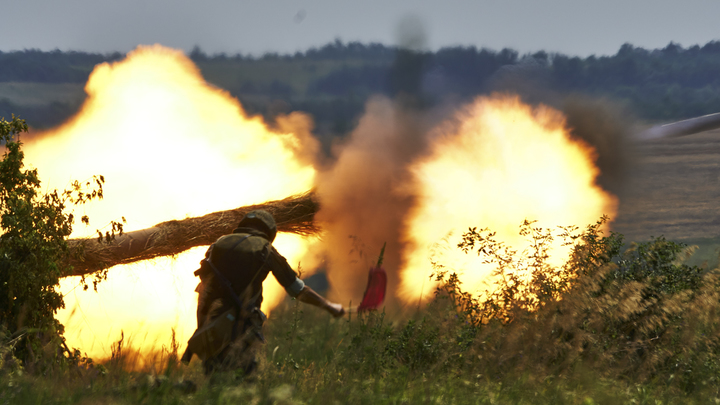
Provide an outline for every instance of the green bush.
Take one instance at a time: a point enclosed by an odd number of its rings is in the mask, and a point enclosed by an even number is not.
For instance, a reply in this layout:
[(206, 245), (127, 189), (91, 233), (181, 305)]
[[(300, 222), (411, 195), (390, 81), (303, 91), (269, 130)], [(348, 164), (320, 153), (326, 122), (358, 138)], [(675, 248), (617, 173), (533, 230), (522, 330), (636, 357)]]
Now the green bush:
[[(43, 368), (62, 363), (68, 359), (79, 360), (78, 353), (67, 348), (62, 337), (63, 327), (54, 317), (55, 312), (64, 306), (63, 299), (57, 288), (60, 278), (72, 273), (65, 259), (70, 253), (65, 239), (71, 234), (74, 219), (69, 207), (102, 197), (103, 176), (95, 177), (84, 184), (75, 181), (69, 189), (59, 192), (55, 190), (42, 194), (37, 170), (24, 169), (24, 155), (21, 149), (20, 133), (27, 132), (26, 122), (13, 116), (10, 122), (0, 118), (0, 143), (4, 145), (5, 152), (0, 163), (0, 327), (1, 345), (12, 348), (11, 352), (27, 366)], [(83, 216), (82, 221), (88, 224), (88, 218)]]
[[(686, 401), (718, 394), (720, 322), (715, 321), (720, 308), (720, 272), (681, 264), (688, 247), (660, 238), (632, 246), (622, 253), (623, 236), (615, 233), (603, 235), (604, 218), (581, 231), (574, 227), (562, 228), (555, 234), (526, 221), (520, 231), (532, 247), (520, 253), (495, 240), (493, 232), (472, 228), (464, 234), (459, 248), (482, 255), (487, 263), (496, 263), (496, 289), (481, 297), (463, 290), (460, 278), (437, 265), (434, 279), (440, 283), (434, 300), (407, 320), (388, 322), (384, 313), (367, 313), (349, 321), (322, 320), (312, 310), (294, 325), (305, 338), (291, 349), (292, 364), (282, 361), (282, 349), (273, 351), (273, 362), (266, 364), (263, 375), (268, 385), (290, 382), (303, 398), (352, 398), (359, 403), (379, 396), (395, 403), (411, 397), (422, 402), (439, 397), (461, 399), (470, 392), (504, 396), (505, 401), (535, 403), (538, 388), (545, 393), (540, 402), (568, 401), (567, 395), (585, 394), (612, 403), (624, 398), (648, 400), (668, 396)], [(557, 269), (548, 263), (549, 249), (556, 237), (573, 246), (569, 260)], [(270, 326), (282, 330), (287, 315), (281, 313)], [(607, 391), (607, 384), (625, 388)], [(269, 350), (275, 345), (271, 329)]]

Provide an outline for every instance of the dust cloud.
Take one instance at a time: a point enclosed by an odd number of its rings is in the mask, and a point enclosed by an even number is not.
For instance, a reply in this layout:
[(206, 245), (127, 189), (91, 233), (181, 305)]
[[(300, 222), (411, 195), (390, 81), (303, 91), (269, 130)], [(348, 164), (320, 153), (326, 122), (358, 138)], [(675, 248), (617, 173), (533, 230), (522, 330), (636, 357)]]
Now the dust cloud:
[(412, 162), (426, 150), (428, 124), (417, 111), (406, 109), (386, 97), (375, 97), (368, 102), (365, 113), (346, 143), (335, 148), (336, 162), (325, 170), (319, 170), (316, 182), (317, 193), (322, 206), (316, 217), (324, 230), (328, 264), (328, 278), (332, 287), (332, 297), (346, 304), (350, 301), (359, 304), (367, 278), (367, 270), (375, 264), (383, 244), (387, 242), (383, 265), (388, 271), (388, 285), (396, 287), (399, 283), (399, 275), (396, 270), (402, 267), (401, 258), (402, 249), (401, 232), (406, 215), (414, 203), (414, 197), (407, 185), (411, 180), (408, 168)]

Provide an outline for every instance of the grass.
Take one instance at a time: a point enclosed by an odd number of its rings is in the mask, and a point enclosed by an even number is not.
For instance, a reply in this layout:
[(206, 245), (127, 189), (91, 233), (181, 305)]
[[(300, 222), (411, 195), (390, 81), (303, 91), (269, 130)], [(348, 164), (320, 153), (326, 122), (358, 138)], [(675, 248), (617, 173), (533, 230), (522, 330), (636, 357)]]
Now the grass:
[[(291, 332), (296, 334), (292, 352), (288, 345), (288, 325), (292, 319), (296, 304), (288, 302), (273, 322), (257, 382), (249, 383), (237, 380), (233, 374), (204, 377), (199, 363), (195, 361), (186, 367), (170, 361), (163, 372), (128, 373), (119, 362), (93, 367), (77, 375), (62, 373), (38, 376), (15, 373), (1, 378), (0, 403), (25, 404), (226, 404), (234, 403), (283, 404), (406, 404), (427, 403), (452, 404), (627, 404), (711, 403), (716, 398), (703, 392), (689, 393), (658, 382), (636, 382), (614, 378), (596, 370), (577, 368), (572, 374), (546, 375), (527, 370), (514, 370), (509, 373), (482, 373), (482, 367), (469, 367), (474, 363), (483, 363), (478, 353), (443, 353), (439, 355), (459, 366), (444, 370), (422, 364), (423, 357), (386, 359), (389, 363), (379, 368), (378, 360), (386, 354), (381, 351), (372, 353), (373, 344), (360, 349), (358, 338), (365, 339), (367, 335), (377, 333), (382, 315), (374, 314), (351, 321), (336, 321), (317, 311), (309, 311), (302, 315), (299, 327)], [(197, 385), (194, 393), (179, 381), (191, 380)]]
[[(138, 357), (124, 349), (121, 341), (114, 349), (112, 358), (102, 365), (58, 366), (30, 374), (11, 362), (6, 338), (0, 369), (0, 403), (34, 404), (97, 403), (130, 404), (177, 403), (227, 404), (231, 403), (284, 404), (399, 404), (404, 403), (479, 404), (693, 404), (720, 403), (720, 270), (706, 270), (682, 263), (685, 247), (659, 237), (622, 252), (623, 239), (619, 234), (601, 235), (599, 223), (584, 230), (565, 229), (559, 236), (528, 223), (522, 228), (523, 235), (536, 241), (532, 250), (514, 253), (492, 238), (490, 231), (474, 229), (464, 235), (460, 248), (499, 263), (497, 289), (482, 299), (467, 293), (455, 275), (437, 266), (434, 277), (440, 284), (434, 299), (424, 307), (401, 318), (390, 319), (381, 311), (335, 320), (324, 312), (290, 300), (274, 311), (265, 329), (267, 341), (260, 356), (260, 369), (250, 380), (231, 372), (205, 377), (197, 359), (186, 366), (177, 362), (177, 342), (157, 352), (156, 365), (139, 372), (129, 372)], [(560, 237), (575, 245), (574, 256), (561, 268), (550, 268), (545, 261), (545, 241)]]
[(685, 263), (692, 266), (697, 266), (709, 269), (717, 268), (720, 264), (720, 237), (713, 238), (697, 238), (679, 239), (678, 241), (690, 246), (692, 246), (696, 249), (691, 257), (689, 257)]

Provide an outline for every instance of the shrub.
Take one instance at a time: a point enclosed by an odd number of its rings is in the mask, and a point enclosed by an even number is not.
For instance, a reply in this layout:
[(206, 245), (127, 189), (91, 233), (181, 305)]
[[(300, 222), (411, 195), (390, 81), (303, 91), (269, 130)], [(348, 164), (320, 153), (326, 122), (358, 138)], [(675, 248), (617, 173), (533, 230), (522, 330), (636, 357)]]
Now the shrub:
[(484, 371), (501, 374), (514, 370), (539, 371), (542, 375), (571, 373), (578, 367), (589, 367), (609, 376), (621, 376), (636, 381), (658, 380), (677, 384), (686, 390), (717, 381), (720, 323), (715, 319), (720, 309), (719, 290), (720, 270), (707, 271), (680, 263), (686, 246), (660, 238), (634, 245), (620, 255), (622, 236), (614, 233), (602, 237), (604, 218), (579, 234), (573, 234), (574, 228), (563, 228), (562, 237), (574, 246), (570, 259), (560, 268), (552, 268), (547, 262), (547, 249), (553, 237), (547, 230), (536, 228), (526, 221), (520, 233), (530, 239), (532, 249), (520, 255), (494, 240), (491, 232), (472, 228), (464, 234), (459, 247), (467, 252), (475, 251), (497, 265), (497, 289), (481, 300), (464, 291), (456, 275), (440, 272), (435, 275), (441, 284), (438, 294), (450, 297), (455, 308), (475, 329), (471, 353), (483, 357)]
[[(24, 155), (21, 149), (20, 133), (27, 132), (26, 122), (13, 116), (10, 122), (0, 118), (0, 143), (4, 144), (5, 152), (0, 163), (0, 332), (5, 338), (3, 343), (10, 346), (14, 354), (27, 365), (49, 365), (61, 363), (69, 358), (79, 360), (78, 353), (67, 348), (62, 337), (63, 327), (54, 317), (55, 312), (64, 306), (63, 299), (57, 289), (59, 278), (71, 274), (71, 269), (64, 260), (69, 253), (66, 238), (72, 233), (73, 215), (68, 208), (102, 197), (103, 176), (98, 176), (83, 184), (77, 181), (67, 190), (41, 193), (37, 170), (24, 169)], [(83, 216), (82, 221), (88, 224), (88, 218)]]

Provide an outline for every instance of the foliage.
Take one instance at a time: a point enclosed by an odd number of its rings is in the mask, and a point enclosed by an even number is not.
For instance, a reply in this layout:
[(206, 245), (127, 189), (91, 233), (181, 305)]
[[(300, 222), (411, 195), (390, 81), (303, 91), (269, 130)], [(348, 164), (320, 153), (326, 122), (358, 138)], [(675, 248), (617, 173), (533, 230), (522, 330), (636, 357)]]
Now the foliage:
[(86, 81), (90, 72), (95, 65), (104, 62), (118, 60), (123, 56), (119, 53), (104, 55), (73, 51), (65, 52), (58, 50), (46, 52), (35, 49), (20, 51), (0, 52), (0, 81), (6, 82), (11, 81), (28, 81), (48, 83), (68, 83), (73, 82), (82, 83)]
[(686, 49), (672, 42), (662, 49), (648, 50), (624, 44), (616, 55), (599, 57), (591, 56), (584, 59), (557, 54), (552, 55), (552, 63), (549, 68), (555, 85), (560, 89), (596, 94), (608, 95), (627, 100), (634, 106), (638, 115), (650, 119), (687, 118), (720, 111), (720, 99), (717, 95), (717, 89), (720, 84), (715, 73), (720, 62), (720, 42), (712, 41), (702, 46), (695, 45)]
[[(83, 184), (76, 181), (66, 190), (41, 193), (37, 169), (24, 169), (24, 155), (21, 149), (20, 134), (27, 131), (26, 122), (13, 116), (10, 122), (0, 118), (0, 141), (4, 144), (5, 152), (0, 163), (0, 330), (4, 337), (2, 342), (13, 347), (14, 354), (27, 364), (46, 360), (59, 361), (64, 360), (63, 349), (71, 358), (77, 355), (65, 347), (61, 336), (64, 328), (54, 318), (55, 312), (64, 306), (62, 297), (56, 289), (60, 278), (71, 273), (63, 258), (69, 254), (66, 239), (72, 231), (73, 215), (67, 211), (70, 206), (84, 203), (102, 197), (103, 176), (98, 176)], [(89, 220), (85, 215), (81, 220), (87, 224)]]
[[(287, 352), (282, 343), (272, 338), (274, 330), (283, 330), (282, 320), (271, 325), (269, 348), (274, 360), (263, 369), (262, 388), (288, 384), (296, 389), (298, 398), (315, 402), (335, 397), (342, 402), (410, 402), (483, 403), (504, 402), (543, 403), (694, 402), (701, 403), (720, 394), (718, 378), (720, 325), (715, 319), (720, 309), (720, 270), (707, 271), (682, 264), (687, 247), (658, 237), (623, 251), (623, 235), (602, 232), (606, 217), (582, 230), (569, 226), (554, 233), (526, 221), (519, 231), (530, 242), (528, 250), (520, 252), (497, 241), (494, 232), (472, 228), (464, 234), (458, 248), (477, 253), (496, 266), (496, 289), (479, 297), (463, 290), (459, 277), (438, 266), (435, 278), (439, 283), (436, 297), (427, 307), (404, 321), (387, 322), (385, 313), (372, 313), (348, 320), (343, 334), (335, 321), (315, 316), (312, 321), (294, 324), (306, 338)], [(573, 248), (568, 261), (558, 268), (549, 265), (549, 248), (557, 237)], [(292, 366), (283, 361), (284, 356), (292, 356)]]
[(554, 373), (569, 373), (580, 365), (627, 377), (634, 381), (665, 380), (690, 391), (703, 384), (717, 384), (715, 373), (720, 365), (720, 326), (713, 318), (720, 308), (718, 298), (720, 270), (714, 270), (706, 273), (699, 268), (682, 264), (680, 255), (686, 247), (661, 237), (633, 246), (621, 255), (622, 235), (600, 236), (603, 219), (577, 236), (565, 229), (562, 236), (575, 246), (570, 260), (560, 269), (553, 269), (546, 263), (548, 242), (552, 240), (549, 232), (524, 224), (520, 233), (530, 237), (531, 249), (520, 256), (494, 241), (490, 234), (470, 229), (459, 246), (467, 251), (475, 249), (490, 262), (498, 263), (496, 290), (481, 299), (462, 291), (456, 275), (438, 274), (442, 292), (448, 295), (462, 316), (477, 328), (476, 342), (482, 338), (483, 344), (474, 348), (495, 354), (495, 362), (506, 367), (523, 369), (541, 367)]
[[(613, 55), (580, 57), (540, 51), (523, 55), (512, 49), (496, 50), (472, 47), (447, 47), (434, 52), (419, 53), (380, 44), (344, 43), (338, 40), (321, 47), (290, 55), (268, 54), (259, 57), (221, 54), (209, 55), (196, 47), (189, 55), (198, 65), (209, 82), (226, 89), (241, 100), (247, 111), (273, 119), (279, 114), (298, 110), (312, 113), (317, 123), (316, 133), (322, 137), (343, 136), (363, 112), (368, 97), (378, 93), (391, 96), (401, 93), (420, 95), (423, 102), (438, 102), (449, 98), (458, 101), (494, 91), (515, 91), (532, 98), (537, 96), (535, 88), (543, 89), (542, 93), (581, 94), (610, 99), (628, 106), (636, 116), (646, 120), (677, 120), (720, 111), (719, 81), (715, 73), (720, 65), (720, 42), (714, 41), (685, 48), (671, 42), (665, 48), (649, 50), (625, 44)], [(107, 55), (78, 52), (26, 50), (0, 53), (0, 82), (83, 83), (96, 64), (118, 60), (123, 56), (118, 53)], [(0, 113), (20, 112), (36, 125), (44, 127), (56, 125), (70, 117), (79, 106), (74, 103), (47, 103), (43, 105), (12, 103), (0, 95)], [(552, 102), (548, 97), (530, 102)], [(502, 80), (509, 74), (511, 80)]]
[[(275, 310), (266, 326), (267, 343), (258, 373), (254, 380), (241, 382), (233, 372), (204, 377), (198, 360), (187, 365), (177, 364), (177, 342), (158, 357), (167, 364), (164, 369), (151, 368), (145, 373), (122, 371), (134, 357), (118, 342), (112, 359), (102, 367), (88, 368), (74, 377), (56, 373), (40, 380), (16, 375), (0, 387), (0, 400), (16, 403), (110, 402), (115, 403), (345, 403), (518, 403), (547, 404), (578, 403), (706, 403), (720, 400), (718, 349), (720, 298), (720, 271), (705, 271), (681, 264), (686, 247), (659, 237), (623, 250), (623, 236), (616, 234), (603, 235), (603, 219), (583, 230), (570, 227), (551, 232), (527, 221), (519, 228), (530, 243), (530, 249), (519, 252), (497, 241), (492, 231), (472, 228), (464, 234), (460, 247), (497, 265), (497, 280), (497, 291), (478, 297), (463, 290), (460, 280), (451, 273), (437, 273), (438, 291), (433, 300), (413, 314), (374, 312), (337, 320), (322, 311), (306, 310), (295, 300)], [(558, 238), (573, 247), (568, 261), (557, 268), (548, 263), (549, 245)]]
[[(704, 272), (700, 268), (681, 264), (686, 247), (659, 237), (623, 250), (623, 235), (602, 233), (607, 217), (581, 231), (574, 227), (559, 228), (556, 234), (526, 221), (519, 230), (530, 242), (528, 250), (519, 252), (496, 240), (494, 232), (472, 228), (464, 234), (459, 248), (482, 255), (486, 262), (496, 264), (496, 288), (479, 297), (463, 290), (460, 279), (437, 264), (435, 278), (439, 283), (435, 299), (423, 310), (405, 321), (388, 322), (384, 313), (372, 313), (348, 321), (345, 333), (327, 331), (333, 320), (310, 322), (299, 329), (316, 330), (303, 343), (285, 354), (281, 343), (273, 350), (273, 363), (264, 370), (268, 385), (291, 384), (304, 399), (335, 397), (357, 402), (385, 398), (388, 403), (410, 398), (421, 403), (444, 398), (441, 402), (484, 403), (503, 398), (502, 402), (550, 403), (592, 401), (616, 403), (621, 400), (650, 401), (691, 402), (719, 396), (718, 378), (720, 324), (714, 320), (720, 310), (720, 270)], [(548, 264), (550, 246), (557, 237), (573, 248), (568, 261), (558, 268)], [(292, 368), (282, 361), (283, 356), (293, 356)], [(287, 327), (273, 323), (272, 329)], [(610, 386), (626, 387), (613, 391)]]
[(335, 96), (362, 95), (366, 97), (371, 94), (380, 94), (388, 92), (388, 67), (382, 65), (378, 66), (368, 65), (356, 67), (350, 67), (346, 65), (314, 81), (308, 89), (308, 94), (313, 95), (319, 95), (323, 94)]

